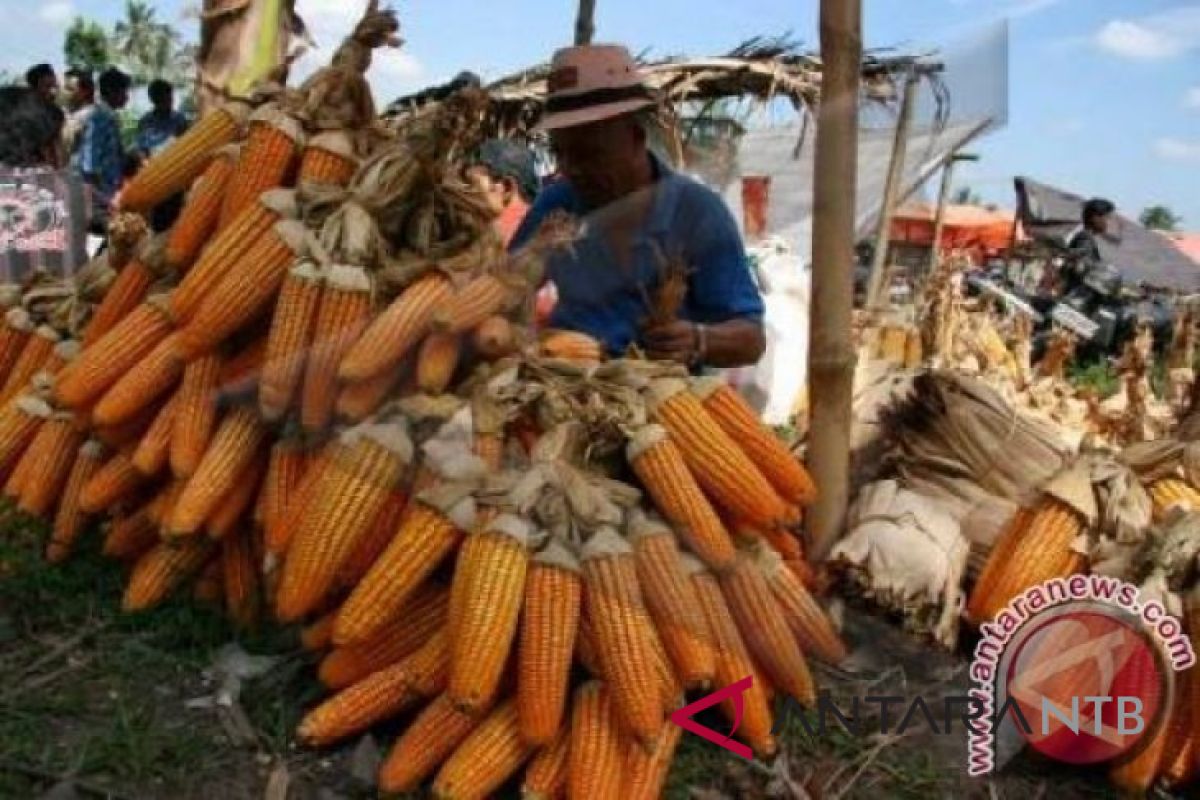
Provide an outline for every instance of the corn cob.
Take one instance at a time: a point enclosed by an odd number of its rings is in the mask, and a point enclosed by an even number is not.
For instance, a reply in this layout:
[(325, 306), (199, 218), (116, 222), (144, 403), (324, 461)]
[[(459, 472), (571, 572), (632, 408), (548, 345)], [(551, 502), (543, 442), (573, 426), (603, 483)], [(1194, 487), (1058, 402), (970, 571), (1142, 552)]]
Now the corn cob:
[(677, 748), (682, 738), (683, 729), (672, 722), (666, 722), (653, 751), (649, 751), (632, 743), (626, 747), (623, 766), (624, 772), (622, 791), (622, 800), (656, 800), (660, 798)]
[(355, 153), (353, 142), (346, 131), (329, 131), (318, 135), (309, 140), (304, 147), (298, 173), (297, 184), (302, 187), (307, 185), (344, 187), (349, 185), (358, 167), (358, 160)]
[(392, 619), (404, 604), (446, 557), (458, 547), (463, 538), (462, 527), (454, 521), (467, 522), (466, 517), (474, 512), (471, 501), (454, 498), (441, 505), (431, 504), (440, 499), (421, 496), (407, 510), (395, 538), (359, 585), (345, 602), (335, 626), (334, 641), (338, 644), (349, 644), (369, 638)]
[(447, 760), (437, 774), (432, 787), (434, 797), (440, 800), (484, 800), (516, 773), (532, 754), (532, 749), (521, 740), (517, 713), (514, 704), (510, 702), (495, 709)]
[(1149, 489), (1153, 505), (1154, 518), (1161, 521), (1172, 507), (1181, 506), (1188, 511), (1200, 511), (1200, 493), (1186, 482), (1178, 479), (1169, 478), (1160, 480), (1151, 485)]
[(249, 112), (249, 107), (243, 103), (233, 101), (208, 114), (182, 136), (149, 161), (123, 189), (120, 196), (121, 209), (133, 211), (149, 211), (166, 199), (187, 189), (204, 169), (215, 152), (236, 139)]
[(441, 302), (434, 315), (433, 326), (436, 331), (461, 335), (479, 326), (490, 317), (510, 311), (523, 294), (517, 287), (511, 286), (496, 275), (486, 274), (474, 279), (462, 287), (451, 297)]
[(144, 510), (155, 526), (160, 528), (167, 523), (173, 510), (186, 488), (188, 480), (184, 479), (177, 479), (167, 484), (165, 488), (158, 492), (151, 501), (144, 506)]
[(241, 212), (255, 203), (263, 192), (283, 186), (304, 143), (305, 137), (300, 123), (277, 107), (268, 105), (259, 109), (249, 118), (247, 136), (238, 158), (237, 167), (224, 196), (218, 225), (223, 228), (232, 222)]
[(55, 330), (47, 326), (40, 326), (32, 333), (12, 369), (7, 375), (0, 393), (0, 406), (19, 396), (27, 389), (34, 376), (41, 372), (53, 356), (55, 348), (60, 343), (60, 338)]
[(516, 516), (502, 515), (488, 524), (479, 526), (463, 545), (456, 565), (454, 583), (463, 581), (466, 599), (460, 619), (454, 621), (452, 609), (453, 652), (448, 695), (465, 711), (479, 715), (495, 700), (515, 640), (524, 597), (524, 590), (529, 561), (528, 543), (530, 532), (528, 524)]
[(24, 474), (23, 480), (19, 482), (19, 510), (33, 516), (46, 517), (53, 511), (61, 493), (68, 481), (79, 450), (86, 437), (74, 428), (69, 415), (55, 414), (49, 418), (41, 428), (21, 460), (29, 464), (21, 468)]
[(109, 558), (121, 561), (136, 561), (160, 541), (158, 526), (143, 509), (135, 513), (117, 517), (113, 522), (105, 538), (102, 553)]
[(257, 454), (236, 478), (233, 486), (221, 500), (220, 504), (207, 520), (205, 526), (208, 535), (215, 540), (222, 541), (234, 534), (240, 523), (250, 524), (250, 512), (258, 494), (265, 469), (267, 458), (265, 454)]
[(510, 355), (518, 349), (518, 337), (513, 325), (506, 317), (496, 315), (488, 318), (477, 327), (473, 335), (473, 343), (475, 351), (482, 358), (493, 361)]
[(43, 387), (48, 388), (53, 383), (47, 378), (55, 378), (66, 366), (77, 358), (82, 350), (82, 346), (77, 340), (67, 339), (58, 343), (53, 349), (51, 355), (43, 365), (40, 371), (31, 379), (30, 384), (36, 391), (41, 391)]
[(175, 272), (184, 272), (192, 265), (210, 239), (217, 231), (222, 203), (228, 186), (234, 173), (239, 152), (238, 146), (230, 145), (220, 150), (209, 163), (203, 174), (191, 188), (178, 218), (169, 231), (165, 253), (166, 264)]
[(103, 453), (101, 444), (95, 441), (86, 443), (79, 449), (64, 490), (62, 500), (55, 518), (52, 535), (47, 548), (46, 559), (52, 563), (61, 563), (70, 557), (77, 540), (87, 522), (87, 516), (80, 507), (80, 497), (84, 486), (100, 467)]
[(237, 535), (226, 535), (221, 541), (221, 556), (225, 604), (228, 614), (237, 627), (250, 630), (258, 621), (260, 609), (258, 570), (255, 562), (250, 532), (245, 530)]
[(462, 345), (461, 336), (455, 334), (433, 333), (426, 337), (418, 352), (417, 361), (417, 385), (421, 392), (433, 395), (442, 394), (450, 384), (460, 360)]
[(688, 392), (683, 381), (666, 379), (653, 382), (649, 391), (649, 399), (653, 414), (669, 432), (699, 484), (718, 504), (740, 518), (755, 524), (771, 527), (786, 523), (789, 515), (785, 504), (768, 481), (732, 438), (724, 432), (695, 396)]
[(219, 610), (224, 609), (225, 599), (225, 593), (222, 558), (218, 555), (211, 558), (207, 564), (201, 569), (193, 585), (192, 598), (198, 605), (211, 606)]
[(1110, 780), (1117, 788), (1131, 796), (1145, 797), (1162, 771), (1169, 766), (1167, 762), (1167, 749), (1173, 730), (1172, 719), (1178, 713), (1181, 703), (1184, 699), (1181, 692), (1176, 692), (1169, 707), (1163, 710), (1168, 716), (1136, 749), (1133, 756), (1117, 763), (1110, 769), (1109, 776)]
[(157, 347), (107, 390), (92, 411), (93, 424), (100, 427), (117, 427), (133, 419), (177, 384), (184, 371), (185, 364), (180, 351), (180, 336), (173, 333), (162, 340)]
[(134, 310), (61, 372), (55, 386), (56, 397), (66, 408), (77, 409), (89, 406), (98, 399), (124, 375), (145, 358), (170, 334), (172, 323), (160, 298), (152, 298)]
[[(689, 570), (699, 603), (704, 610), (716, 650), (716, 685), (730, 685), (757, 673), (752, 660), (715, 577), (696, 560), (685, 556), (685, 567)], [(741, 737), (761, 756), (769, 756), (775, 752), (776, 746), (771, 734), (772, 726), (772, 714), (765, 688), (757, 678), (749, 690), (743, 693), (743, 711), (740, 729)], [(732, 723), (739, 720), (731, 703), (722, 704), (723, 712)]]
[(296, 220), (284, 220), (279, 222), (240, 258), (201, 301), (181, 331), (180, 350), (186, 359), (191, 360), (208, 353), (270, 307), (284, 282), (292, 265), (307, 254), (307, 229)]
[(273, 445), (263, 487), (263, 517), (262, 524), (265, 534), (266, 552), (278, 555), (285, 551), (288, 536), (284, 524), (287, 506), (304, 479), (308, 460), (305, 452), (297, 440), (285, 438), (278, 441)]
[(681, 453), (665, 429), (657, 425), (647, 425), (637, 432), (628, 444), (627, 457), (635, 473), (650, 495), (659, 511), (671, 522), (688, 547), (713, 569), (720, 570), (728, 569), (734, 563), (735, 551), (732, 539), (693, 476)]
[(1026, 526), (1012, 527), (1005, 531), (989, 558), (979, 579), (970, 596), (966, 611), (967, 619), (976, 624), (981, 624), (994, 618), (1017, 596), (1029, 588), (1053, 579), (1067, 577), (1080, 571), (1085, 563), (1084, 557), (1073, 548), (1084, 527), (1079, 513), (1056, 498), (1046, 495), (1040, 502)]
[(336, 439), (324, 444), (312, 457), (305, 457), (305, 465), (299, 482), (283, 500), (280, 505), (280, 521), (275, 534), (280, 539), (268, 543), (267, 552), (277, 557), (285, 554), (295, 533), (305, 520), (316, 513), (318, 496), (315, 489), (320, 483), (327, 468), (341, 451)]
[(336, 404), (337, 397), (339, 364), (367, 328), (372, 308), (373, 283), (369, 273), (359, 268), (336, 265), (331, 269), (323, 290), (315, 328), (313, 344), (305, 370), (302, 392), (301, 409), (302, 424), (307, 431), (322, 431), (330, 423)]
[(583, 555), (583, 575), (588, 616), (591, 621), (601, 667), (611, 686), (619, 713), (626, 729), (640, 741), (649, 745), (658, 734), (664, 717), (664, 708), (661, 694), (653, 684), (644, 679), (652, 670), (654, 656), (647, 632), (652, 624), (645, 608), (638, 583), (632, 548), (611, 528), (601, 528), (586, 544)]
[(580, 686), (574, 697), (571, 723), (567, 794), (568, 800), (616, 800), (620, 797), (624, 777), (622, 740), (617, 704), (609, 687), (602, 683), (593, 681)]
[(11, 308), (5, 312), (4, 323), (0, 328), (0, 375), (6, 379), (11, 373), (36, 326), (29, 312), (22, 308)]
[(0, 478), (6, 481), (21, 461), (24, 454), (35, 438), (44, 421), (52, 415), (53, 410), (46, 402), (32, 397), (24, 397), (7, 403), (0, 412)]
[(231, 410), (222, 422), (196, 471), (189, 479), (165, 526), (165, 533), (172, 537), (190, 536), (200, 530), (254, 459), (266, 435), (266, 431), (253, 410), (242, 407)]
[(260, 384), (259, 407), (265, 419), (273, 421), (282, 417), (292, 405), (303, 378), (304, 367), (314, 334), (321, 296), (323, 277), (319, 268), (313, 262), (301, 261), (288, 272), (281, 290), (268, 339), (266, 359)]
[(533, 746), (548, 746), (563, 726), (582, 595), (582, 587), (577, 560), (563, 546), (553, 543), (535, 557), (528, 571), (518, 653), (518, 680), (517, 705), (523, 739)]
[(1197, 689), (1197, 677), (1200, 673), (1200, 668), (1194, 666), (1190, 669), (1177, 675), (1177, 700), (1169, 724), (1161, 769), (1162, 776), (1169, 787), (1179, 787), (1190, 783), (1197, 772), (1197, 762), (1200, 757), (1195, 751), (1197, 727), (1194, 716), (1195, 700), (1193, 696)]
[(336, 410), (338, 418), (354, 423), (364, 421), (377, 411), (394, 391), (403, 376), (398, 372), (394, 374), (386, 373), (376, 378), (362, 382), (343, 386), (337, 397)]
[(406, 603), (397, 617), (378, 631), (371, 638), (355, 644), (336, 648), (322, 660), (319, 671), (320, 681), (330, 689), (340, 689), (351, 685), (404, 659), (425, 645), (434, 634), (443, 628), (447, 620), (449, 596), (447, 591), (438, 586), (420, 592)]
[(773, 683), (793, 698), (810, 707), (816, 704), (816, 688), (809, 668), (774, 596), (753, 555), (743, 552), (732, 570), (718, 578), (721, 589), (741, 634), (755, 659), (764, 666)]
[[(161, 404), (151, 404), (146, 407), (136, 416), (118, 426), (108, 427), (99, 426), (91, 428), (92, 437), (100, 441), (111, 449), (128, 449), (132, 451), (145, 435), (156, 418), (161, 408)], [(77, 419), (73, 424), (79, 427)]]
[(570, 750), (570, 724), (566, 723), (560, 730), (551, 744), (539, 751), (527, 767), (522, 785), (522, 800), (560, 800), (566, 796)]
[(458, 710), (446, 695), (442, 694), (426, 707), (408, 727), (395, 744), (379, 773), (379, 789), (388, 794), (413, 792), (479, 727), (479, 720)]
[(834, 665), (841, 663), (848, 655), (845, 644), (835, 630), (829, 617), (805, 587), (802, 581), (777, 556), (761, 549), (758, 556), (759, 568), (764, 576), (779, 607), (782, 616), (799, 643), (804, 654)]
[(395, 537), (408, 502), (406, 493), (397, 488), (390, 491), (383, 505), (372, 520), (368, 531), (360, 540), (339, 571), (337, 582), (340, 587), (351, 590), (359, 584)]
[(146, 483), (146, 477), (135, 468), (132, 462), (132, 450), (125, 450), (114, 454), (85, 485), (80, 496), (80, 507), (87, 514), (98, 514), (132, 496)]
[(302, 521), (289, 546), (276, 601), (277, 616), (283, 621), (296, 621), (313, 610), (332, 588), (338, 572), (364, 535), (369, 533), (372, 520), (386, 502), (389, 493), (398, 484), (412, 459), (412, 445), (399, 423), (364, 425), (346, 432), (337, 446), (338, 452), (323, 472), (320, 483), (315, 487), (315, 513)]
[(145, 300), (152, 284), (158, 276), (157, 272), (149, 267), (142, 256), (134, 259), (121, 270), (99, 304), (94, 310), (85, 330), (82, 341), (85, 347), (92, 345), (107, 333), (119, 322)]
[(539, 349), (542, 355), (548, 358), (582, 362), (598, 362), (604, 360), (605, 352), (602, 343), (586, 334), (573, 331), (555, 330), (544, 332), (539, 339)]
[(265, 362), (267, 340), (265, 334), (253, 338), (230, 356), (223, 360), (218, 382), (218, 399), (222, 402), (241, 402), (255, 397), (258, 392), (258, 384)]
[(146, 477), (156, 477), (166, 469), (169, 457), (171, 439), (176, 413), (179, 403), (178, 394), (175, 394), (161, 409), (153, 422), (134, 450), (130, 461), (136, 470)]
[(421, 698), (439, 694), (444, 687), (448, 665), (448, 647), (444, 633), (438, 632), (419, 650), (402, 661), (376, 673), (340, 692), (309, 713), (301, 723), (298, 732), (299, 738), (312, 746), (324, 746), (357, 733), (418, 703)]
[(220, 358), (208, 355), (188, 365), (185, 369), (181, 386), (177, 395), (177, 409), (171, 436), (169, 455), (172, 474), (177, 478), (188, 478), (194, 474), (201, 462), (217, 427), (217, 396), (221, 367)]
[(704, 689), (712, 685), (715, 668), (715, 654), (703, 612), (698, 603), (689, 576), (684, 570), (673, 532), (661, 522), (636, 514), (629, 524), (639, 582), (652, 618), (670, 658), (684, 685), (690, 689)]
[(804, 507), (816, 500), (816, 487), (806, 469), (775, 435), (765, 428), (755, 412), (736, 390), (719, 378), (699, 380), (691, 390), (701, 399), (703, 406), (727, 435), (736, 442), (777, 491), (784, 500)]
[(127, 612), (147, 610), (162, 602), (187, 579), (204, 567), (214, 552), (214, 544), (203, 537), (197, 537), (180, 543), (160, 543), (140, 558), (129, 579), (123, 601), (123, 609)]
[(294, 191), (279, 190), (266, 193), (227, 225), (222, 224), (220, 232), (207, 246), (174, 291), (170, 300), (172, 314), (182, 324), (187, 322), (216, 285), (277, 222), (285, 218), (296, 218), (297, 212)]
[(347, 351), (338, 368), (338, 377), (347, 382), (365, 381), (395, 369), (409, 352), (429, 330), (436, 309), (451, 296), (450, 281), (439, 272), (431, 272), (411, 285), (381, 314), (370, 324), (357, 342)]

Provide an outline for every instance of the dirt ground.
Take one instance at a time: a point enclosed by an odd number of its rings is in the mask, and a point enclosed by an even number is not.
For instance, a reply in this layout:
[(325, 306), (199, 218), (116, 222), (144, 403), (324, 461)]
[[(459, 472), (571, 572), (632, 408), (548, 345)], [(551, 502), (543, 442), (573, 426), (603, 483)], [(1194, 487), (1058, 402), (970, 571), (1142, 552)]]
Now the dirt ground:
[[(380, 758), (396, 735), (395, 724), (336, 751), (319, 754), (297, 748), (290, 736), (302, 711), (321, 697), (310, 656), (299, 650), (295, 632), (269, 628), (249, 636), (234, 633), (220, 615), (183, 597), (161, 609), (132, 617), (118, 613), (123, 572), (94, 553), (94, 538), (70, 564), (52, 569), (39, 556), (45, 532), (40, 525), (8, 515), (0, 521), (0, 799), (63, 800), (106, 798), (120, 800), (352, 800), (377, 796), (371, 782)], [(817, 739), (794, 722), (784, 735), (783, 755), (771, 764), (744, 762), (697, 738), (685, 737), (665, 795), (673, 800), (853, 800), (963, 798), (1028, 800), (1114, 797), (1100, 775), (1080, 775), (1021, 756), (995, 781), (971, 781), (964, 776), (964, 740), (913, 729), (901, 739), (831, 733)], [(882, 620), (851, 612), (846, 632), (856, 649), (856, 674), (820, 674), (818, 680), (838, 697), (866, 692), (950, 694), (962, 689), (963, 663), (916, 642)], [(721, 730), (719, 718), (700, 717)]]

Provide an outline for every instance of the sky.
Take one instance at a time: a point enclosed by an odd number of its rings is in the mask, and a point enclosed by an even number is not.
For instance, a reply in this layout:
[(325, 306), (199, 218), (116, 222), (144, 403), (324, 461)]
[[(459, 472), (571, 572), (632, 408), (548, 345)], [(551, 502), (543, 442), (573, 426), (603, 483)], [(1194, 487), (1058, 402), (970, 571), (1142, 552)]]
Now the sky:
[[(1087, 196), (1107, 196), (1133, 216), (1149, 204), (1166, 204), (1184, 217), (1183, 227), (1200, 232), (1200, 3), (1175, 0), (864, 0), (865, 42), (868, 48), (893, 48), (903, 52), (938, 52), (948, 64), (954, 110), (1007, 107), (1007, 122), (976, 145), (981, 162), (959, 168), (958, 180), (994, 203), (1013, 205), (1012, 177), (1021, 173)], [(490, 79), (543, 60), (573, 35), (575, 0), (397, 0), (405, 48), (379, 57), (370, 75), (377, 98), (383, 102), (469, 69)], [(818, 0), (597, 0), (597, 41), (617, 41), (655, 56), (717, 54), (754, 35), (787, 32), (816, 49)], [(61, 33), (77, 13), (108, 24), (121, 13), (123, 3), (98, 0), (0, 0), (0, 69), (17, 71), (36, 61), (61, 61)], [(366, 5), (354, 0), (295, 0), (319, 46), (300, 63), (303, 71), (323, 62)], [(158, 16), (187, 32), (196, 32), (198, 0), (156, 0)], [(1001, 19), (1010, 21), (1007, 104), (1000, 93), (1005, 65), (983, 42)]]

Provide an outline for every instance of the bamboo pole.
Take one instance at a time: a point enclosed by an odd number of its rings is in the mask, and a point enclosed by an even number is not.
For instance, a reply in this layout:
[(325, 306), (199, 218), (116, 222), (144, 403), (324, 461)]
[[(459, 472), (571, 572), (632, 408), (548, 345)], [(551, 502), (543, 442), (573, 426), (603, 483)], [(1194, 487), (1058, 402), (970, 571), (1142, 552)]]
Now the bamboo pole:
[(910, 70), (905, 80), (893, 144), (893, 148), (878, 223), (875, 246), (867, 293), (867, 309), (874, 311), (886, 309), (889, 304), (888, 277), (889, 271), (887, 263), (891, 229), (904, 175), (908, 139), (916, 93), (920, 80), (918, 73), (915, 68)]
[(944, 166), (935, 215), (934, 227), (929, 266), (929, 273), (935, 272), (939, 262), (941, 242), (944, 234), (945, 214), (953, 179), (955, 165), (960, 162), (967, 161), (979, 161), (979, 156), (972, 154), (954, 153), (946, 162)]
[(592, 43), (595, 31), (594, 21), (595, 5), (595, 0), (579, 0), (575, 32), (575, 46), (588, 45)]
[(841, 533), (849, 501), (849, 463), (855, 357), (852, 341), (853, 276), (857, 172), (858, 100), (862, 51), (862, 0), (822, 0), (820, 8), (822, 71), (821, 101), (818, 112), (815, 154), (812, 302), (809, 361), (810, 435), (807, 458), (819, 490), (819, 498), (809, 515), (812, 559), (825, 560)]

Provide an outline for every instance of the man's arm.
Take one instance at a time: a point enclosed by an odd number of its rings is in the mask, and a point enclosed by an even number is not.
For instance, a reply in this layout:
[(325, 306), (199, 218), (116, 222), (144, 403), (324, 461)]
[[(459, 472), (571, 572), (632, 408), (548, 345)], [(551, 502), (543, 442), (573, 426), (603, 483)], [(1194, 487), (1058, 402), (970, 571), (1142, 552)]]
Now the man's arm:
[(734, 368), (756, 363), (763, 355), (766, 345), (764, 329), (760, 321), (746, 317), (708, 325), (686, 321), (678, 321), (648, 330), (643, 334), (648, 354), (652, 359), (673, 361), (689, 365), (696, 363), (719, 368)]

